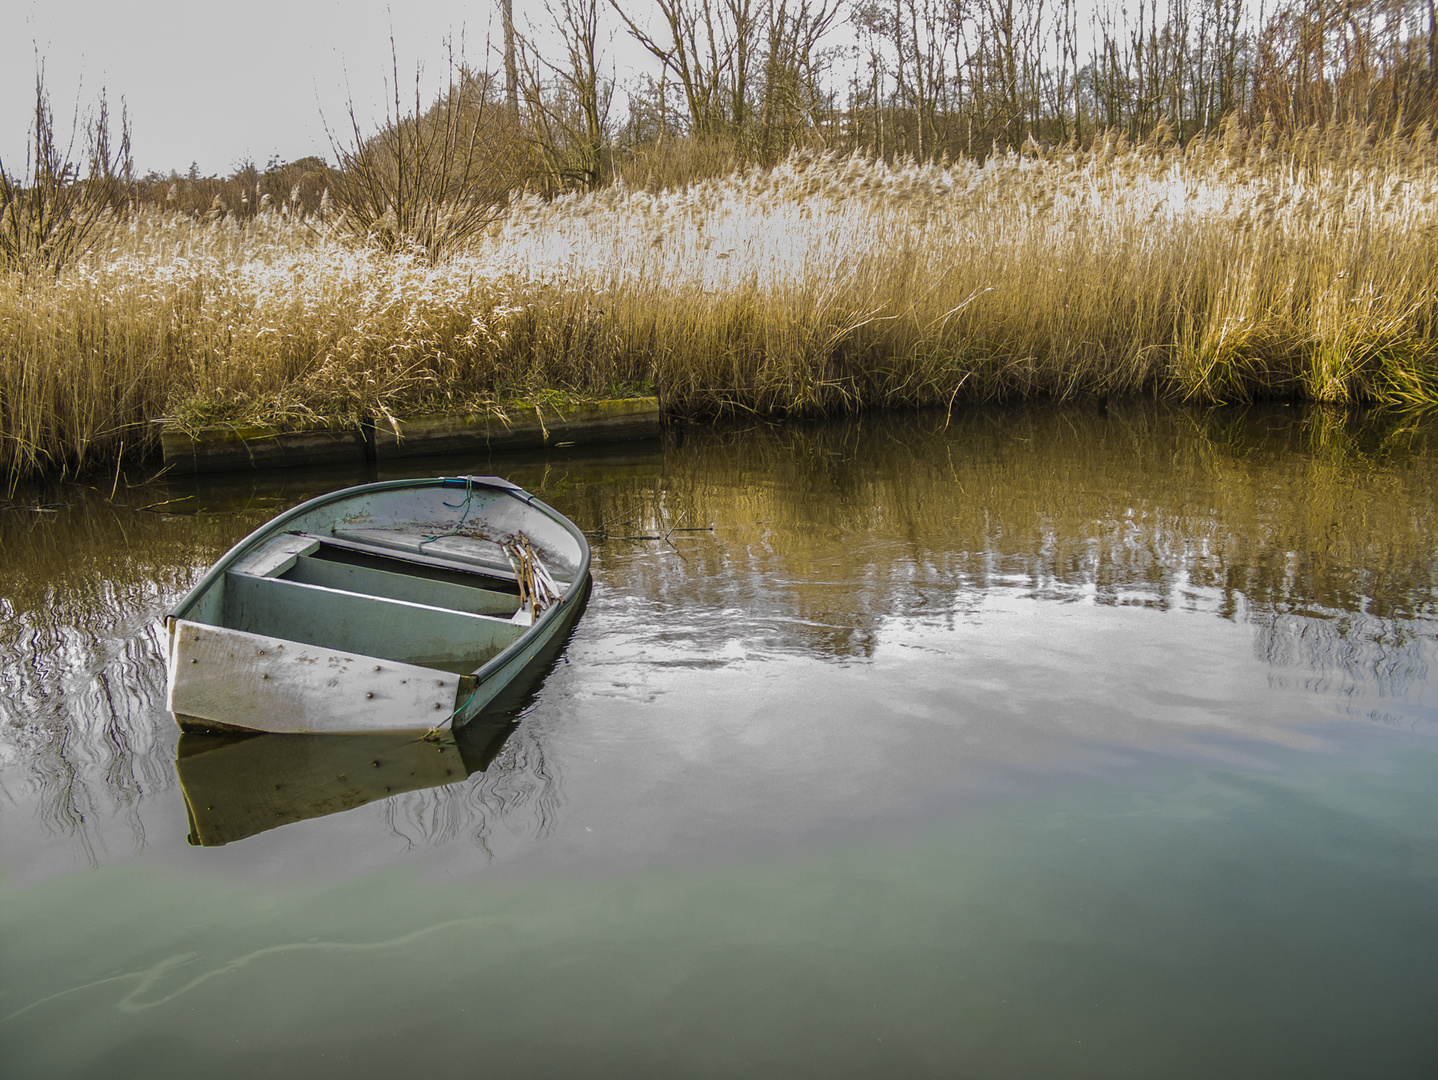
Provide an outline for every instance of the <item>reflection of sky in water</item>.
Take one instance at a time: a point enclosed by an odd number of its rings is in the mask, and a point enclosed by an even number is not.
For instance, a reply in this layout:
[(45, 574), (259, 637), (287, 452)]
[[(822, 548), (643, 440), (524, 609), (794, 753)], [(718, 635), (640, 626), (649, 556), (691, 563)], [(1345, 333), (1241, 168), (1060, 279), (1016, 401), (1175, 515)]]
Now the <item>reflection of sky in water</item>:
[[(1158, 753), (1221, 762), (1252, 759), (1265, 746), (1336, 752), (1377, 712), (1387, 724), (1433, 736), (1438, 715), (1412, 680), (1399, 697), (1350, 652), (1339, 667), (1275, 665), (1256, 653), (1254, 626), (1201, 612), (1053, 602), (997, 588), (973, 598), (950, 617), (897, 616), (880, 620), (861, 656), (826, 658), (814, 652), (798, 627), (748, 621), (737, 609), (719, 613), (692, 636), (668, 632), (658, 612), (632, 613), (622, 629), (577, 637), (570, 650), (571, 667), (553, 676), (548, 692), (565, 747), (566, 799), (633, 858), (681, 859), (691, 845), (740, 845), (855, 828), (920, 813), (929, 800), (972, 797), (1059, 776), (1104, 773)], [(1313, 619), (1296, 634), (1308, 641), (1328, 632)], [(602, 777), (585, 768), (590, 756), (608, 762)]]

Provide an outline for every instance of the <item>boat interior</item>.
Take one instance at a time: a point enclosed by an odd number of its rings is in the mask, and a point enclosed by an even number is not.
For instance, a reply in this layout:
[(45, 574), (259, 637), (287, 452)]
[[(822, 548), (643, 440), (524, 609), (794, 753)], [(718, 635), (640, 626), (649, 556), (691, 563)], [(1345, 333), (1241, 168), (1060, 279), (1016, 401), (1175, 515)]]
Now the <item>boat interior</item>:
[(379, 530), (367, 530), (363, 538), (296, 533), (278, 535), (245, 556), (226, 573), (222, 589), (212, 589), (186, 616), (190, 621), (290, 641), (464, 674), (472, 672), (518, 638), (530, 623), (529, 611), (521, 610), (518, 585), (501, 547), (489, 540), (448, 536), (441, 553), (429, 554), (424, 536), (395, 531), (390, 544)]

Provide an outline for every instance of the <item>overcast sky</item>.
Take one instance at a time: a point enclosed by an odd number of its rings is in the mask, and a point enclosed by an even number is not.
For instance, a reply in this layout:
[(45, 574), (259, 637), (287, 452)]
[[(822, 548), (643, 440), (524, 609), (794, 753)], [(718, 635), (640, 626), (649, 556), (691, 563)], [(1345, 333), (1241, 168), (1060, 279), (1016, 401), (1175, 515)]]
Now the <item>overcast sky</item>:
[[(290, 161), (310, 154), (331, 157), (320, 113), (333, 125), (346, 121), (347, 82), (363, 119), (382, 117), (385, 80), (390, 71), (389, 38), (392, 21), (402, 78), (412, 80), (416, 62), (424, 62), (435, 89), (444, 64), (444, 37), (464, 31), (471, 63), (484, 58), (487, 37), (502, 38), (489, 3), (452, 0), (405, 0), (388, 7), (380, 0), (249, 0), (235, 5), (173, 0), (6, 0), (5, 34), (0, 35), (0, 157), (11, 172), (22, 168), (33, 106), (36, 55), (43, 59), (57, 125), (67, 137), (78, 96), (82, 110), (92, 104), (103, 86), (116, 112), (122, 96), (129, 107), (137, 171), (186, 171), (193, 160), (203, 174), (227, 174), (248, 158), (263, 166), (273, 154)], [(543, 10), (539, 0), (516, 0), (515, 9)]]

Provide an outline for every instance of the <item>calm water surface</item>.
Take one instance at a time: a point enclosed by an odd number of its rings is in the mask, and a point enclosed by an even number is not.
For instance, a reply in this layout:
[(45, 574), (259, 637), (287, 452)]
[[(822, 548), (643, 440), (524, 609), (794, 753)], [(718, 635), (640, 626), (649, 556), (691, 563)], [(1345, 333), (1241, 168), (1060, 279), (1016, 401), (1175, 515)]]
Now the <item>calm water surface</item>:
[[(226, 548), (281, 509), (364, 476), (336, 473), (30, 491), (0, 513), (0, 1059), (5, 1076), (902, 1077), (1430, 1077), (1438, 1073), (1438, 704), (1429, 680), (1438, 623), (1438, 449), (1431, 430), (1397, 421), (1269, 409), (1204, 415), (1132, 406), (1107, 412), (1061, 407), (673, 433), (663, 444), (536, 458), (418, 462), (411, 474), (503, 471), (597, 534), (590, 605), (547, 676), (457, 742), (429, 748), (303, 742), (184, 743), (164, 706), (160, 615)], [(338, 779), (371, 754), (384, 775), (365, 790)]]

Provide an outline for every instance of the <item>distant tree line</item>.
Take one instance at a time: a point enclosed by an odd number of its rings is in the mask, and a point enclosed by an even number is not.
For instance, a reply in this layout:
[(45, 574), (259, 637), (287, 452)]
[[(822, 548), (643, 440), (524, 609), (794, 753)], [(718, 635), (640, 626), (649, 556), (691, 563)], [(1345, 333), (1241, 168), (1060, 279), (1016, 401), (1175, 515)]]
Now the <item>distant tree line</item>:
[[(1438, 23), (1434, 0), (1032, 0), (546, 0), (547, 25), (515, 29), (508, 0), (500, 0), (506, 14), (505, 74), (511, 105), (522, 109), (555, 179), (592, 185), (604, 178), (606, 157), (644, 151), (674, 136), (727, 143), (748, 160), (771, 161), (798, 144), (921, 157), (980, 155), (1029, 142), (1064, 143), (1116, 130), (1138, 140), (1161, 133), (1184, 141), (1230, 121), (1291, 129), (1319, 124), (1414, 128), (1438, 119)], [(611, 117), (616, 78), (602, 47), (617, 34), (628, 35), (649, 54), (653, 67), (629, 80), (627, 116)], [(533, 41), (563, 39), (568, 54), (541, 58)]]
[(326, 160), (313, 155), (289, 163), (275, 156), (263, 168), (250, 160), (241, 161), (227, 177), (202, 175), (194, 162), (186, 173), (151, 171), (135, 180), (135, 196), (144, 202), (194, 215), (251, 217), (265, 209), (283, 210), (308, 214), (318, 211), (328, 185)]
[[(618, 176), (640, 183), (674, 182), (747, 163), (771, 164), (797, 146), (921, 158), (976, 156), (1029, 144), (1085, 143), (1115, 130), (1134, 140), (1158, 137), (1185, 141), (1231, 122), (1290, 130), (1320, 124), (1411, 130), (1438, 122), (1438, 0), (549, 0), (517, 19), (512, 0), (496, 0), (502, 35), (492, 73), (451, 61), (450, 89), (428, 106), (396, 107), (375, 140), (400, 155), (405, 123), (412, 166), (426, 165), (425, 125), (450, 147), (440, 156), (491, 202), (515, 186), (545, 191), (598, 187)], [(247, 163), (228, 178), (152, 174), (142, 182), (145, 199), (193, 212), (255, 213), (264, 204), (314, 211), (335, 177), (317, 157), (294, 162)], [(335, 163), (351, 175), (364, 156), (365, 136), (356, 128), (353, 140), (335, 143)], [(618, 37), (628, 37), (651, 62), (644, 70), (619, 72), (615, 56)], [(491, 160), (479, 169), (461, 151), (471, 146)]]
[[(1033, 145), (1087, 144), (1100, 136), (1186, 141), (1229, 124), (1291, 131), (1316, 125), (1431, 134), (1438, 117), (1438, 0), (549, 0), (516, 19), (512, 0), (497, 0), (502, 35), (492, 63), (473, 66), (450, 50), (446, 87), (432, 102), (404, 91), (396, 58), (387, 115), (376, 130), (363, 130), (353, 111), (331, 135), (331, 160), (244, 162), (227, 177), (174, 172), (133, 177), (127, 117), (114, 127), (103, 97), (80, 136), (80, 161), (56, 139), (42, 72), (37, 73), (35, 119), (25, 168), (0, 163), (0, 265), (60, 265), (86, 246), (104, 223), (139, 202), (202, 216), (247, 218), (265, 209), (325, 217), (386, 244), (419, 245), (434, 257), (492, 219), (515, 189), (551, 194), (624, 180), (634, 186), (675, 186), (751, 164), (770, 165), (796, 148), (926, 159), (972, 157)], [(624, 40), (649, 63), (620, 75), (617, 46)]]
[[(549, 0), (517, 18), (512, 0), (496, 0), (502, 34), (492, 71), (474, 69), (451, 55), (449, 89), (431, 103), (405, 108), (398, 93), (381, 131), (334, 142), (335, 168), (315, 158), (242, 167), (228, 178), (152, 174), (141, 183), (145, 199), (196, 213), (250, 214), (265, 204), (316, 212), (324, 191), (346, 186), (372, 224), (389, 198), (399, 206), (423, 169), (457, 171), (474, 197), (497, 204), (515, 187), (552, 192), (600, 186), (618, 177), (643, 185), (673, 184), (745, 164), (770, 164), (797, 147), (925, 158), (976, 156), (1029, 144), (1083, 144), (1115, 130), (1136, 141), (1155, 137), (1185, 141), (1229, 123), (1292, 130), (1319, 124), (1411, 131), (1438, 121), (1438, 0)], [(650, 64), (638, 71), (618, 71), (615, 45), (628, 37)], [(390, 186), (374, 182), (387, 169)]]

